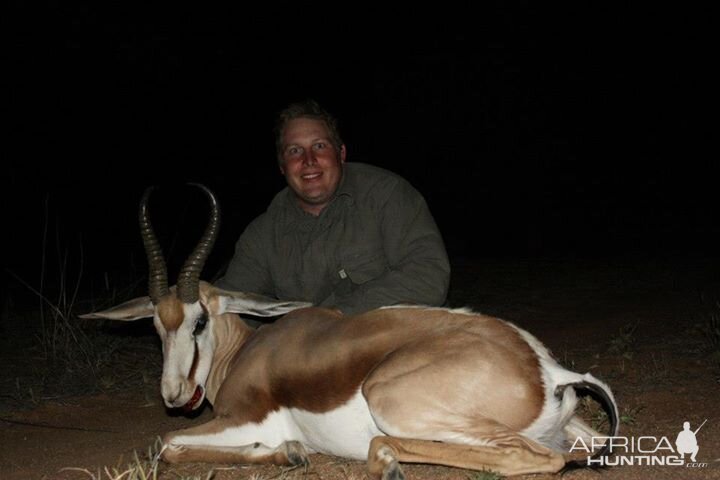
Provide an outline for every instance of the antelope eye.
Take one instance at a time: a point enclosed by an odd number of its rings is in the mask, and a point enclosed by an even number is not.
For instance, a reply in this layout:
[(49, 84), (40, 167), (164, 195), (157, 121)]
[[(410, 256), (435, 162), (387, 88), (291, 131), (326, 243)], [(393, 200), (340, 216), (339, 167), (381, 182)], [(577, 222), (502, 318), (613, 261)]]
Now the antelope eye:
[(194, 328), (193, 335), (197, 335), (201, 333), (205, 328), (206, 325), (208, 321), (207, 313), (203, 313), (198, 319), (196, 323)]

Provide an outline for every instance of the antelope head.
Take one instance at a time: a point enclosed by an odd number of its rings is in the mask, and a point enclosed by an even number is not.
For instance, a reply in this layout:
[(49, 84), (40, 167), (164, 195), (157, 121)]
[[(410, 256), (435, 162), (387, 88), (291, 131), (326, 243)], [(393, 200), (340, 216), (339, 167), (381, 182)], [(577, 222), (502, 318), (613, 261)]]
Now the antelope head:
[[(219, 343), (226, 341), (213, 332), (213, 323), (228, 319), (225, 313), (243, 313), (261, 316), (277, 316), (296, 309), (310, 306), (305, 302), (287, 302), (247, 293), (221, 290), (199, 280), (200, 274), (218, 235), (220, 220), (220, 210), (214, 194), (203, 185), (194, 184), (206, 193), (211, 203), (210, 220), (199, 242), (182, 267), (176, 287), (169, 287), (167, 269), (160, 246), (149, 219), (148, 204), (152, 186), (145, 191), (140, 204), (139, 217), (140, 228), (149, 266), (148, 296), (136, 298), (106, 310), (79, 316), (83, 318), (100, 318), (129, 321), (152, 317), (156, 329), (162, 341), (163, 365), (161, 392), (165, 405), (170, 408), (184, 407), (188, 412), (199, 407), (206, 394), (206, 383), (212, 367), (214, 355)], [(237, 316), (233, 315), (231, 321), (242, 322)]]

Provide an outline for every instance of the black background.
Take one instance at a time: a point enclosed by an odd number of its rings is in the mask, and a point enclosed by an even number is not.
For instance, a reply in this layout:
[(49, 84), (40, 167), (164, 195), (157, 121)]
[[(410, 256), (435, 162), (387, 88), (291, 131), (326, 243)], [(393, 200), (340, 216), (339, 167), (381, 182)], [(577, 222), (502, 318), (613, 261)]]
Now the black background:
[(4, 259), (3, 289), (18, 287), (18, 278), (32, 285), (79, 278), (93, 293), (143, 275), (145, 266), (136, 220), (137, 203), (146, 185), (160, 185), (152, 204), (153, 217), (173, 272), (203, 228), (207, 205), (201, 194), (183, 185), (187, 181), (202, 182), (218, 193), (224, 212), (222, 233), (205, 273), (209, 278), (230, 258), (237, 236), (285, 184), (276, 165), (272, 130), (275, 114), (291, 101), (313, 97), (339, 118), (351, 161), (365, 161), (401, 174), (424, 194), (443, 233), (453, 262), (466, 257), (518, 258), (715, 255), (719, 235), (717, 154), (706, 147), (715, 129), (710, 73), (717, 60), (710, 45), (709, 11), (609, 4), (545, 5), (538, 3), (486, 3), (477, 11), (450, 5), (400, 7), (293, 5), (220, 7), (96, 2), (85, 5), (73, 2), (28, 5), (17, 2), (3, 22), (8, 36), (5, 64), (7, 118), (3, 191)]

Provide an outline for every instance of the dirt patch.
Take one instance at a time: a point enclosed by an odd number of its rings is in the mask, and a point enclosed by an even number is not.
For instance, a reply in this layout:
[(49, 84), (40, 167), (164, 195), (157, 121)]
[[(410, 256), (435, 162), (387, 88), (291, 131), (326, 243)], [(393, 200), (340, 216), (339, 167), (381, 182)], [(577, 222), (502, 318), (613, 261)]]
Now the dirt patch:
[[(588, 371), (605, 380), (612, 387), (622, 413), (622, 436), (668, 438), (672, 446), (685, 421), (689, 421), (694, 429), (707, 419), (697, 436), (701, 466), (619, 466), (603, 470), (602, 479), (720, 478), (720, 389), (718, 365), (711, 359), (708, 340), (701, 332), (710, 315), (719, 311), (713, 300), (720, 290), (718, 262), (701, 259), (634, 261), (530, 261), (464, 260), (455, 262), (451, 298), (452, 306), (468, 305), (480, 311), (504, 317), (530, 331), (547, 344), (562, 363), (578, 371)], [(98, 469), (116, 467), (121, 471), (137, 451), (142, 458), (160, 434), (209, 420), (212, 414), (207, 406), (197, 419), (169, 415), (160, 401), (156, 376), (147, 383), (139, 382), (126, 389), (108, 388), (95, 393), (57, 398), (36, 398), (36, 404), (3, 401), (0, 425), (0, 476), (3, 480), (28, 479), (88, 479), (90, 471), (98, 478), (109, 478)], [(274, 466), (261, 467), (192, 465), (177, 467), (160, 464), (158, 479), (205, 477), (216, 466), (214, 479), (256, 478), (367, 479), (364, 463), (313, 454), (310, 468), (289, 470)], [(8, 367), (0, 380), (4, 386), (30, 382), (34, 359), (22, 356), (27, 346), (8, 329), (4, 333), (2, 359)], [(474, 472), (435, 466), (409, 465), (405, 470), (410, 479), (479, 479)], [(151, 332), (134, 338), (143, 356), (124, 358), (123, 367), (130, 358), (156, 366), (160, 353)], [(594, 471), (577, 471), (563, 478), (598, 479)], [(587, 414), (600, 424), (604, 420), (589, 409)], [(553, 476), (534, 475), (527, 478), (540, 479)], [(22, 394), (8, 395), (20, 401)], [(63, 470), (69, 467), (88, 470)], [(113, 378), (104, 380), (113, 386)]]

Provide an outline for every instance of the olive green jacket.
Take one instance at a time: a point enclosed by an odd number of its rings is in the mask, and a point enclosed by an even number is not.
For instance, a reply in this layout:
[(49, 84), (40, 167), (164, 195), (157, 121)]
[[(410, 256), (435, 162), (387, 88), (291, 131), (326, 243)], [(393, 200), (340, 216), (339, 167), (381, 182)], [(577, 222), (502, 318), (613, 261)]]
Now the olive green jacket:
[(343, 168), (343, 175), (334, 199), (317, 217), (308, 214), (299, 207), (291, 190), (287, 187), (276, 195), (266, 212), (253, 221), (246, 229), (236, 244), (236, 251), (225, 275), (215, 284), (224, 289), (259, 293), (285, 300), (301, 300), (324, 306), (338, 308), (348, 315), (384, 306), (402, 303), (441, 306), (445, 301), (449, 284), (450, 266), (441, 236), (423, 197), (404, 179), (380, 168), (360, 163), (346, 163)]

